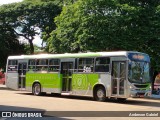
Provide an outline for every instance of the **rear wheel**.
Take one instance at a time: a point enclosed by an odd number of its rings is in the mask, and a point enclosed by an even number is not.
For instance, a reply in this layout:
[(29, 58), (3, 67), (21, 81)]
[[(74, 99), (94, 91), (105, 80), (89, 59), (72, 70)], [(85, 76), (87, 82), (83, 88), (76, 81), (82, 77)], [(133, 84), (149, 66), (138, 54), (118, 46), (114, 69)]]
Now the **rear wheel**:
[(35, 83), (33, 87), (33, 91), (32, 89), (34, 95), (38, 96), (41, 95), (41, 85), (39, 83)]
[(101, 87), (97, 87), (95, 90), (94, 95), (94, 99), (97, 101), (105, 101), (106, 99), (106, 93), (104, 88), (100, 86)]

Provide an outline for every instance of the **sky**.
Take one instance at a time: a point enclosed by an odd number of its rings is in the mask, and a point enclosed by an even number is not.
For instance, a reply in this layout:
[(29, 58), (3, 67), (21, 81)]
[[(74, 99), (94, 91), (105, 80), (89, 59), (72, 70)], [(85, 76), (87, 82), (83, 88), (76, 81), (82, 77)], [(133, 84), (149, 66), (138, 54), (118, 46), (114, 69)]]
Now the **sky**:
[(0, 0), (0, 5), (5, 4), (16, 2), (20, 2), (24, 0)]
[[(24, 0), (0, 0), (0, 5), (7, 4), (15, 2), (20, 2)], [(41, 40), (39, 36), (35, 36), (35, 40), (34, 38), (33, 43), (34, 44), (38, 46), (41, 47), (42, 40)], [(23, 41), (26, 42), (28, 41)]]

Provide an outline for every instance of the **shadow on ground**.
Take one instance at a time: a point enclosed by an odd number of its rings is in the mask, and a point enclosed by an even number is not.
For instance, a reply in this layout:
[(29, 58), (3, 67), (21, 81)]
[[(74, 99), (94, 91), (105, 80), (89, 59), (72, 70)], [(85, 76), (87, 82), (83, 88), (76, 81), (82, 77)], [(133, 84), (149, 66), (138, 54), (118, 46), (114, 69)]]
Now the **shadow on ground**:
[[(155, 100), (143, 98), (130, 98), (125, 101), (119, 101), (115, 99), (106, 99), (105, 103), (106, 102), (109, 103), (122, 104), (141, 106), (160, 107), (160, 100)], [(49, 97), (58, 98), (71, 99), (78, 100), (91, 101), (93, 102), (94, 100), (93, 99), (92, 97), (74, 96), (68, 96), (57, 94), (46, 94), (42, 96), (37, 96), (40, 97)], [(27, 95), (34, 96), (32, 93), (19, 93), (17, 94)], [(95, 102), (99, 102), (97, 101), (95, 101)]]
[(18, 91), (10, 88), (7, 88), (6, 85), (4, 85), (0, 84), (0, 90), (5, 90), (14, 91)]

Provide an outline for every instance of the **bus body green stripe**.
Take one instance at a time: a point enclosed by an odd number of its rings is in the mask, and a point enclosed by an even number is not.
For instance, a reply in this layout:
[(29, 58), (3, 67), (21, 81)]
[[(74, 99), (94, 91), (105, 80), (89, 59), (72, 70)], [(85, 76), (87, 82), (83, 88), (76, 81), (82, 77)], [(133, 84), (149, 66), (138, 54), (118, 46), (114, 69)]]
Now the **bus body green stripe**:
[(62, 88), (62, 75), (61, 75), (57, 73), (27, 73), (26, 76), (26, 85), (27, 87), (31, 87), (33, 83), (33, 82), (38, 81), (39, 81), (42, 86), (42, 87), (47, 88)]
[[(40, 84), (41, 84), (43, 88), (57, 88), (61, 89), (62, 87), (62, 74), (54, 73), (27, 73), (26, 76), (26, 86), (28, 87), (32, 87), (33, 83), (36, 81), (40, 82)], [(72, 84), (72, 90), (92, 90), (94, 85), (97, 83), (98, 83), (98, 78), (99, 78), (98, 76), (100, 75), (96, 74), (72, 74), (72, 81), (71, 86)]]
[(92, 90), (94, 85), (97, 83), (98, 83), (98, 79), (99, 77), (98, 76), (100, 75), (96, 74), (90, 73), (92, 74), (73, 74), (72, 79), (72, 90)]

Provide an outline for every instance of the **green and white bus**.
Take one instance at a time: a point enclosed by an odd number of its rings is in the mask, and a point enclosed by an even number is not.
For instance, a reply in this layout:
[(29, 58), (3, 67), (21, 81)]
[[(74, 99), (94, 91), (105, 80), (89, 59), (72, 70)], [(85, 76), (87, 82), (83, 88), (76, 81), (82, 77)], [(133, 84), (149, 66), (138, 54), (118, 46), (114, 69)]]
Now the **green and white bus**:
[(115, 51), (113, 52), (97, 52), (79, 53), (51, 54), (28, 55), (14, 56), (9, 56), (7, 61), (6, 72), (6, 86), (10, 88), (18, 90), (23, 89), (31, 92), (35, 95), (40, 95), (43, 93), (56, 93), (64, 95), (92, 96), (95, 100), (99, 101), (103, 101), (107, 98), (115, 98), (119, 100), (124, 100), (130, 97), (136, 97), (142, 96), (147, 92), (151, 90), (150, 71), (150, 59), (148, 55), (144, 53), (132, 51)]

